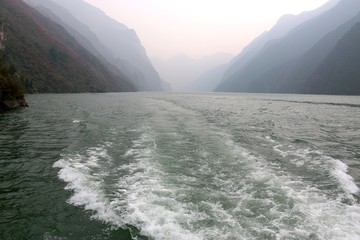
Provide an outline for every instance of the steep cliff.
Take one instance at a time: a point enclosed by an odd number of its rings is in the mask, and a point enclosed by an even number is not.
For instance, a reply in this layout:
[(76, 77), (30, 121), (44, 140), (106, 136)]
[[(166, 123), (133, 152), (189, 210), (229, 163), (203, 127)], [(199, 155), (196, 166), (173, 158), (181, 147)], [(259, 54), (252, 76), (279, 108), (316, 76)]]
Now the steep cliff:
[[(161, 91), (166, 84), (160, 79), (159, 75), (148, 58), (144, 47), (143, 47), (139, 38), (134, 30), (129, 28), (123, 24), (114, 20), (99, 9), (81, 0), (24, 0), (38, 9), (40, 7), (46, 8), (52, 12), (58, 19), (52, 18), (59, 24), (68, 29), (69, 25), (75, 32), (79, 33), (91, 43), (91, 47), (108, 62), (117, 68), (129, 78), (140, 91)], [(89, 45), (81, 41), (82, 45), (88, 49)], [(76, 36), (73, 31), (69, 32)]]
[(131, 91), (135, 90), (134, 86), (130, 83), (130, 79), (121, 73), (117, 74), (113, 72), (97, 58), (78, 43), (64, 28), (45, 17), (37, 11), (31, 8), (21, 0), (2, 0), (0, 3), (0, 10), (1, 22), (5, 36), (5, 47), (2, 51), (2, 56), (5, 61), (15, 66), (20, 75), (24, 77), (20, 78), (25, 85), (28, 92), (40, 93), (51, 92), (57, 93), (74, 92), (96, 92), (119, 91)]

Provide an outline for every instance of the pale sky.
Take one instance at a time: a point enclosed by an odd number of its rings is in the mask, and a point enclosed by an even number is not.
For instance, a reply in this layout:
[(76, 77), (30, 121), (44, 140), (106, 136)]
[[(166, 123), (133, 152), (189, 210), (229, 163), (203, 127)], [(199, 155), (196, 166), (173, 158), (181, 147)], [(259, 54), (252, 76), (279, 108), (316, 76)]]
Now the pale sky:
[(236, 55), (252, 40), (266, 30), (270, 29), (283, 14), (298, 14), (304, 11), (313, 10), (329, 0), (84, 0), (101, 9), (108, 15), (136, 31), (149, 56), (167, 59), (179, 54), (185, 54), (194, 58), (211, 55), (220, 52)]

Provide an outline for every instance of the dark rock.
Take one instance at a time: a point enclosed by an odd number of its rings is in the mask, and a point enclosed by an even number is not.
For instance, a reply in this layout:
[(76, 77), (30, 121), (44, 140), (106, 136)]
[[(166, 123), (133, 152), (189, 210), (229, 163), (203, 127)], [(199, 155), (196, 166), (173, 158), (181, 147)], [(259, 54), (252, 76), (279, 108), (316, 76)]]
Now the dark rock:
[(9, 91), (6, 90), (8, 89), (0, 89), (0, 113), (15, 109), (29, 107), (29, 106), (24, 97), (24, 96), (15, 97), (11, 95), (11, 92), (9, 95)]

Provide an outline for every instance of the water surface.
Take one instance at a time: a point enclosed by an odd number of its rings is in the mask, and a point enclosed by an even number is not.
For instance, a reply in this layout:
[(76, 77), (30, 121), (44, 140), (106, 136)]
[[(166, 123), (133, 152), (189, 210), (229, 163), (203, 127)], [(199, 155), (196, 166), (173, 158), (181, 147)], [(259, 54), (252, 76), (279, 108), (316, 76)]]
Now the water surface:
[(27, 97), (31, 108), (7, 113), (0, 116), (0, 239), (162, 239), (166, 240), (229, 239), (360, 239), (360, 210), (359, 201), (360, 171), (360, 97), (287, 95), (223, 94), (115, 93), (111, 94), (34, 95)]

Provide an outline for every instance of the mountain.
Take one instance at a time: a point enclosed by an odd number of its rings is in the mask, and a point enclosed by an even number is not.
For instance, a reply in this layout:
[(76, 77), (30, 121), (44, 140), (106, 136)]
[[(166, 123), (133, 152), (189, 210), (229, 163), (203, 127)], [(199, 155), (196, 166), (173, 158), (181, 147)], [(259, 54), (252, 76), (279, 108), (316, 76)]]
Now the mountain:
[(27, 88), (28, 92), (36, 92), (40, 93), (51, 92), (59, 93), (62, 92), (94, 92), (117, 91), (131, 91), (135, 90), (129, 79), (123, 74), (118, 75), (109, 70), (103, 63), (85, 49), (61, 26), (51, 21), (35, 10), (30, 7), (20, 0), (2, 0), (0, 3), (0, 9), (1, 23), (5, 37), (4, 46), (1, 52), (2, 58), (16, 69)]
[[(136, 83), (136, 77), (126, 74), (132, 67), (131, 66), (125, 67), (120, 69), (115, 67), (111, 62), (115, 61), (112, 53), (98, 38), (87, 26), (79, 21), (73, 16), (64, 8), (57, 4), (49, 0), (22, 0), (37, 10), (43, 15), (55, 22), (64, 27), (67, 32), (88, 51), (95, 56), (114, 73), (120, 75), (125, 74), (132, 82), (133, 85), (135, 80)], [(138, 85), (135, 89), (139, 90)]]
[[(353, 18), (325, 36), (311, 48), (302, 56), (286, 66), (289, 71), (286, 71), (282, 68), (274, 69), (264, 76), (255, 80), (251, 85), (250, 89), (260, 89), (260, 85), (262, 85), (263, 90), (269, 92), (300, 93), (304, 93), (309, 91), (308, 83), (308, 79), (313, 72), (321, 65), (326, 57), (333, 49), (340, 40), (356, 23), (360, 21), (360, 13)], [(289, 67), (292, 63), (293, 67)]]
[(162, 78), (171, 84), (173, 90), (178, 91), (191, 91), (195, 90), (193, 86), (200, 84), (197, 80), (200, 76), (210, 69), (215, 67), (229, 62), (233, 57), (232, 55), (225, 53), (218, 53), (211, 56), (207, 56), (199, 59), (195, 59), (187, 56), (183, 54), (174, 57), (168, 60), (164, 60), (157, 58), (152, 59), (154, 65)]
[(64, 8), (54, 2), (50, 0), (22, 0), (53, 21), (64, 27), (81, 45), (98, 58), (113, 59), (113, 55), (109, 49), (99, 40), (95, 33), (91, 31), (89, 27), (84, 24), (76, 19), (73, 15)]
[(345, 34), (333, 49), (326, 57), (324, 60), (310, 76), (307, 81), (306, 86), (305, 93), (318, 94), (360, 95), (360, 45), (359, 47), (360, 39), (360, 21), (359, 21)]
[(360, 9), (360, 1), (356, 0), (342, 0), (332, 8), (296, 27), (283, 37), (272, 41), (265, 45), (258, 54), (242, 68), (224, 81), (217, 87), (216, 91), (231, 91), (254, 92), (279, 92), (279, 90), (274, 89), (273, 85), (278, 85), (283, 83), (286, 76), (290, 75), (292, 70), (296, 65), (299, 59), (305, 54), (317, 43), (324, 37), (357, 15)]
[[(135, 31), (116, 21), (108, 16), (100, 10), (82, 0), (25, 0), (30, 4), (39, 8), (40, 6), (49, 10), (60, 20), (57, 22), (67, 29), (69, 26), (79, 33), (91, 43), (96, 52), (102, 55), (107, 61), (129, 77), (140, 91), (161, 91), (166, 84), (160, 78), (158, 74), (148, 58), (146, 52), (139, 39)], [(82, 43), (85, 47), (89, 45)]]
[(205, 72), (195, 80), (188, 87), (188, 89), (193, 92), (213, 92), (216, 87), (220, 84), (220, 81), (222, 77), (228, 68), (230, 64), (224, 64), (216, 66), (210, 69)]
[(301, 13), (298, 15), (292, 15), (288, 14), (281, 17), (271, 30), (265, 32), (258, 37), (247, 46), (244, 49), (240, 54), (233, 59), (228, 69), (224, 74), (223, 79), (227, 78), (238, 71), (243, 67), (257, 55), (262, 49), (267, 44), (271, 44), (271, 41), (277, 39), (281, 38), (285, 36), (292, 30), (311, 19), (329, 10), (339, 3), (340, 0), (331, 0), (319, 8), (314, 10)]

